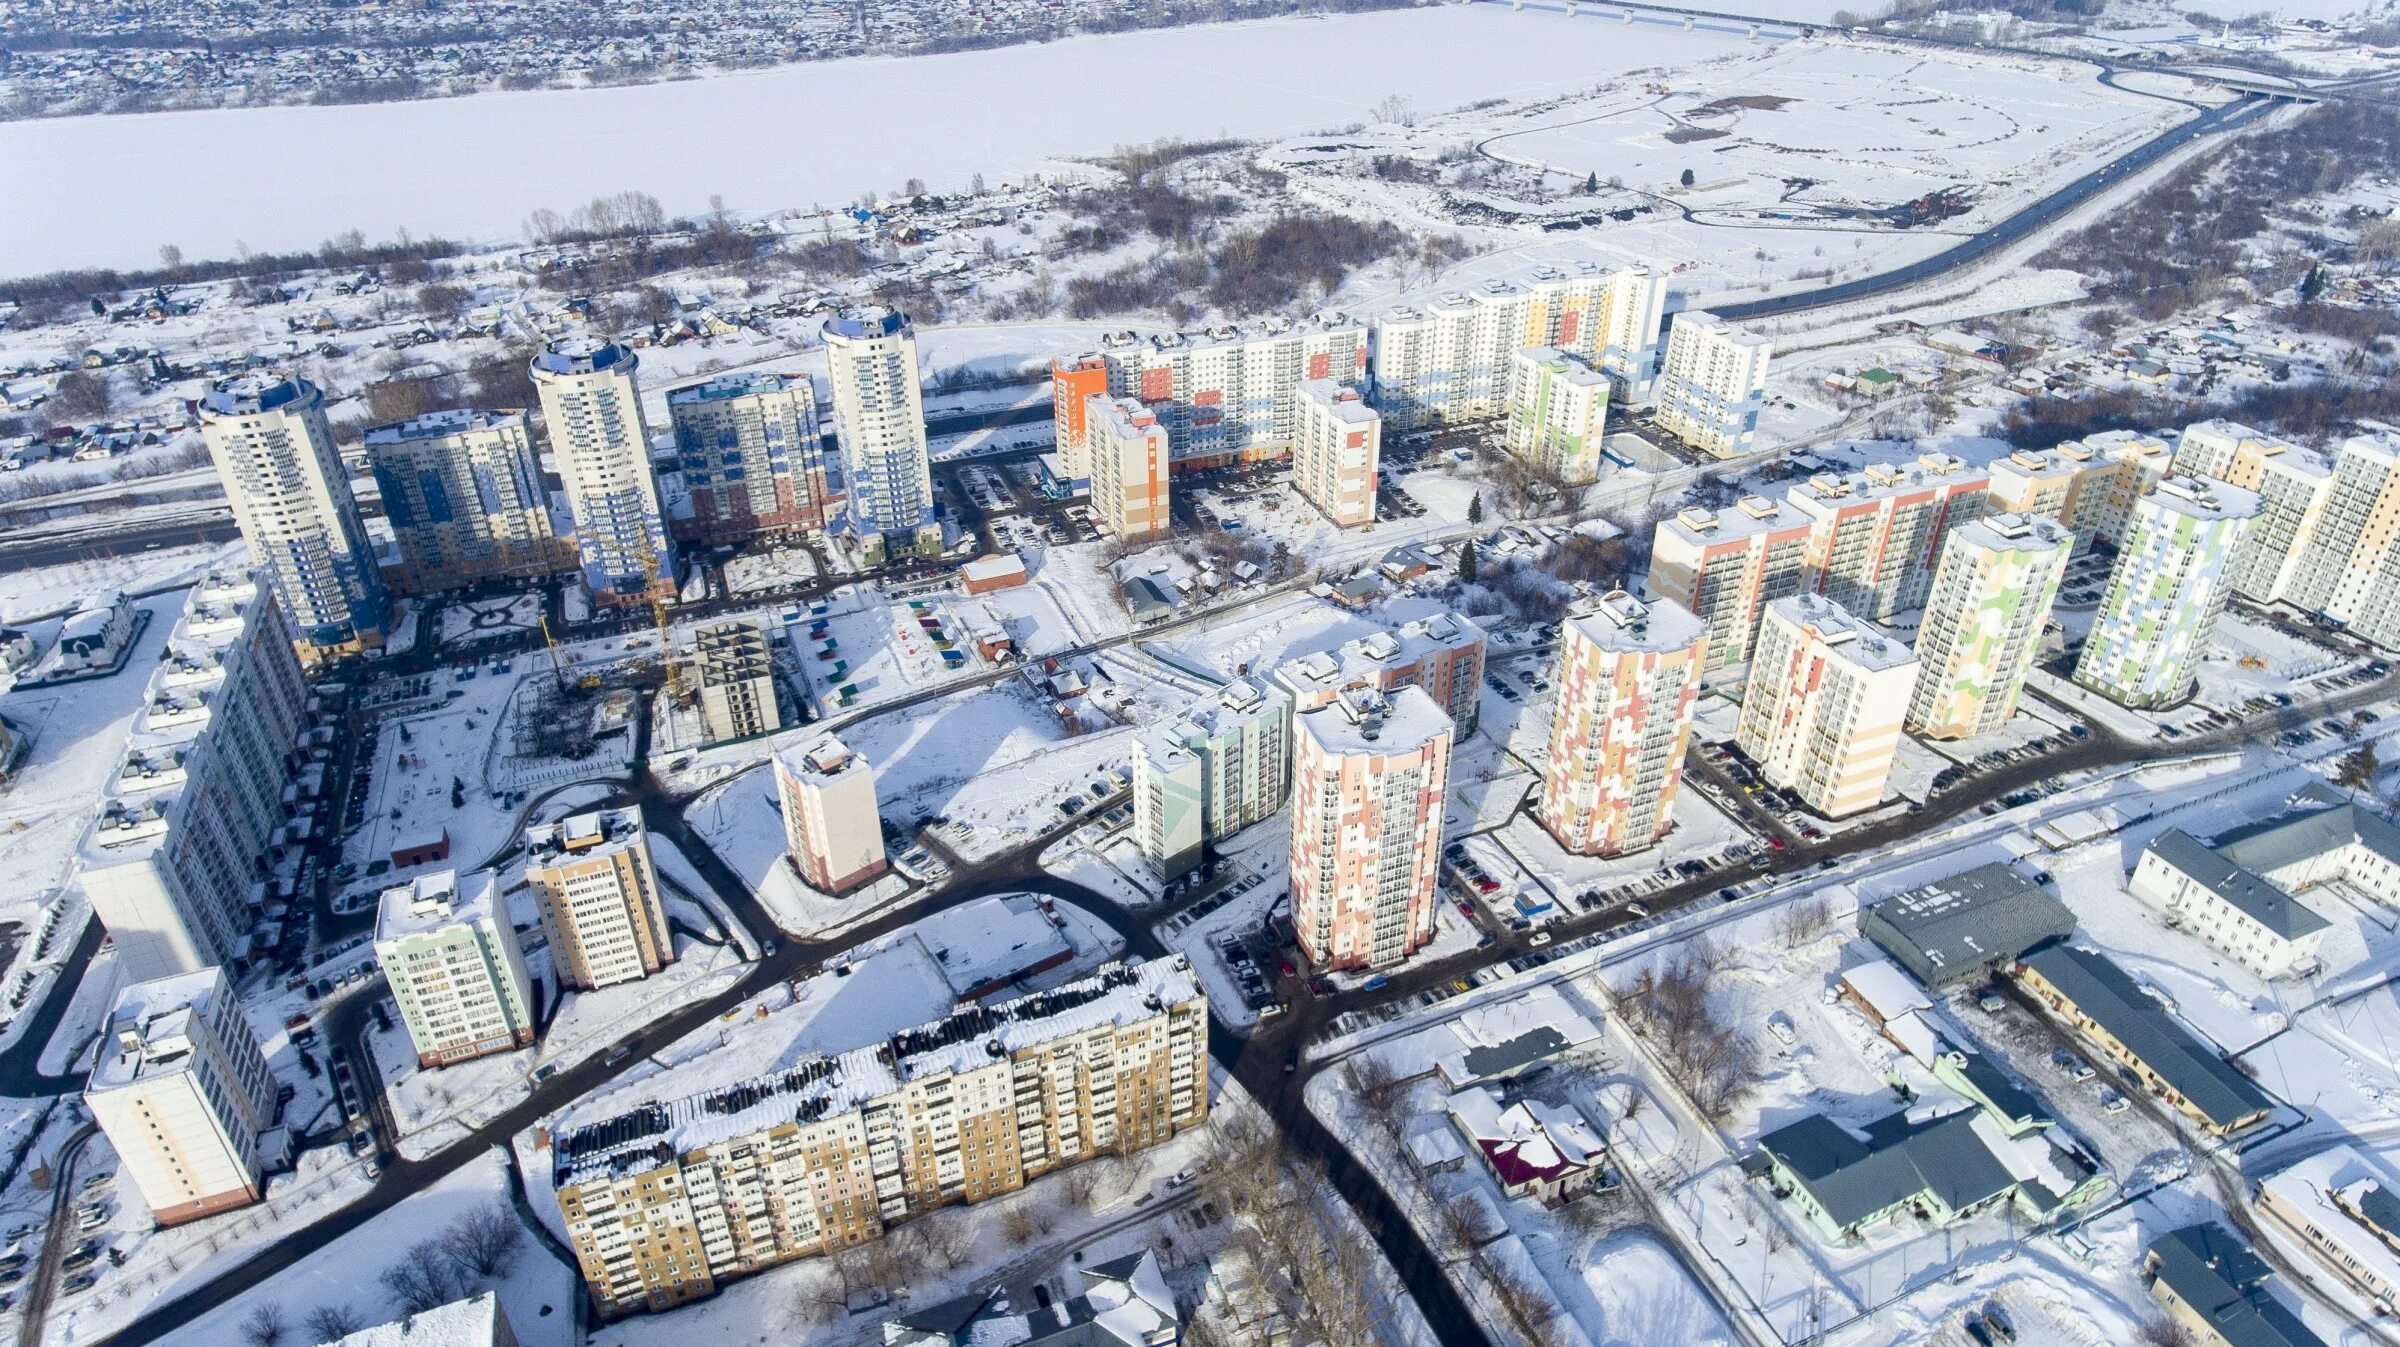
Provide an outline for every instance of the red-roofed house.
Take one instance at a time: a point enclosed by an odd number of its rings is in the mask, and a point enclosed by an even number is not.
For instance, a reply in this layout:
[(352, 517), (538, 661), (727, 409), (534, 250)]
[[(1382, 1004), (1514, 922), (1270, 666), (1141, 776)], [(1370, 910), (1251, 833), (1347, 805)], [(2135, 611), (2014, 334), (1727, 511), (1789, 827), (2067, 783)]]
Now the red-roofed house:
[(1503, 1107), (1499, 1093), (1486, 1087), (1458, 1092), (1447, 1100), (1452, 1120), (1510, 1198), (1533, 1197), (1550, 1206), (1561, 1205), (1597, 1185), (1602, 1175), (1605, 1146), (1595, 1129), (1573, 1109), (1527, 1100)]

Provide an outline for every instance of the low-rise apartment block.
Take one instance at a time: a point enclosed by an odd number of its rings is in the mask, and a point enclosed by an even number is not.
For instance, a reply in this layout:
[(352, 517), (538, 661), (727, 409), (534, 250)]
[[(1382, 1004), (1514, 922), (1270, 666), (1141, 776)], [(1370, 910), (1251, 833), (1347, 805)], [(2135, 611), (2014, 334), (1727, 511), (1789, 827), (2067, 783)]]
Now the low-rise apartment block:
[(1389, 694), (1405, 687), (1420, 687), (1463, 729), (1470, 732), (1478, 722), (1487, 642), (1485, 630), (1464, 614), (1452, 612), (1411, 620), (1395, 630), (1352, 640), (1329, 652), (1318, 652), (1281, 664), (1274, 678), (1291, 695), (1295, 709), (1310, 710), (1330, 703), (1343, 689), (1361, 685)]
[(1508, 388), (1506, 448), (1513, 456), (1541, 468), (1568, 486), (1586, 485), (1598, 480), (1613, 384), (1607, 375), (1578, 356), (1545, 345), (1521, 349), (1511, 357)]
[(1040, 1175), (1104, 1155), (1148, 1148), (1205, 1121), (1208, 1111), (1207, 1006), (1203, 986), (1183, 955), (1137, 964), (1114, 964), (1058, 988), (954, 1014), (836, 1056), (807, 1055), (772, 1074), (690, 1096), (606, 1095), (580, 1105), (548, 1130), (557, 1200), (587, 1288), (602, 1317), (669, 1308), (713, 1293), (723, 1281), (800, 1257), (835, 1252), (880, 1238), (890, 1226), (954, 1202), (975, 1202), (1019, 1190)]
[(831, 490), (810, 375), (753, 372), (720, 375), (670, 390), (666, 399), (676, 447), (678, 470), (689, 499), (690, 514), (672, 521), (678, 534), (705, 544), (739, 543), (754, 538), (824, 531), (828, 524)]
[(2179, 476), (2169, 478), (2138, 502), (2074, 673), (2074, 681), (2124, 706), (2140, 709), (2169, 708), (2193, 695), (2200, 662), (2229, 595), (2232, 566), (2243, 532), (2258, 510), (2258, 495), (2232, 486)]
[(1892, 768), (1918, 666), (1914, 653), (1819, 595), (1797, 595), (1769, 605), (1742, 701), (1735, 742), (1770, 784), (1788, 790), (1819, 815), (1836, 819), (1877, 807)]
[(779, 748), (774, 758), (778, 793), (789, 855), (801, 876), (810, 886), (830, 895), (846, 894), (884, 874), (888, 869), (874, 776), (870, 763), (830, 735), (818, 737), (794, 736)]
[(1433, 938), (1437, 916), (1437, 885), (1453, 724), (1424, 691), (1412, 686), (1387, 695), (1365, 687), (1347, 689), (1326, 705), (1295, 713), (1289, 873), (1297, 943), (1312, 965), (1325, 968), (1385, 967), (1400, 962)]
[(1948, 532), (1914, 645), (1921, 666), (1908, 708), (1908, 728), (1933, 739), (1964, 739), (1997, 732), (2015, 716), (2026, 676), (2033, 664), (2071, 553), (2072, 538), (2058, 524), (2039, 516), (2000, 514), (1962, 524)]
[(1646, 603), (1618, 590), (1571, 612), (1562, 625), (1553, 723), (1538, 805), (1541, 825), (1571, 854), (1608, 856), (1645, 850), (1669, 833), (1706, 657), (1708, 630), (1700, 620), (1672, 601)]
[(1242, 678), (1198, 701), (1168, 722), (1147, 727), (1136, 740), (1133, 777), (1134, 835), (1144, 856), (1163, 878), (1174, 879), (1199, 865), (1204, 847), (1269, 818), (1283, 805), (1291, 765), (1290, 720), (1294, 703), (1290, 692)]
[(2252, 1081), (2183, 1026), (2111, 960), (2096, 952), (2062, 942), (2039, 948), (2018, 961), (2010, 973), (2023, 990), (2112, 1063), (2131, 1073), (2146, 1089), (2212, 1136), (2227, 1136), (2263, 1120), (2276, 1106)]
[(1784, 502), (1748, 494), (1726, 511), (1690, 507), (1661, 522), (1656, 530), (1646, 588), (1653, 598), (1676, 603), (1704, 621), (1708, 632), (1707, 667), (1712, 670), (1747, 664), (1766, 605), (1809, 588), (1807, 559), (1813, 519)]
[(2315, 970), (2328, 921), (2293, 895), (2334, 882), (2387, 904), (2400, 900), (2400, 828), (2330, 787), (2312, 782), (2295, 796), (2287, 813), (2233, 830), (2207, 845), (2180, 829), (2169, 829), (2146, 846), (2128, 879), (2128, 891), (2164, 913), (2169, 925), (2187, 929), (2264, 977), (2300, 976)]
[(2148, 1249), (2143, 1264), (2152, 1296), (2166, 1311), (2169, 1319), (2200, 1347), (2327, 1347), (2323, 1340), (2305, 1326), (2299, 1315), (2279, 1302), (2267, 1288), (2273, 1271), (2239, 1236), (2223, 1225), (2209, 1222), (2167, 1232)]
[(77, 879), (114, 943), (125, 978), (141, 981), (246, 961), (256, 911), (252, 901), (285, 814), (284, 797), (306, 713), (307, 690), (289, 625), (275, 590), (250, 573), (230, 569), (212, 574), (192, 590), (139, 710), (98, 819), (84, 837), (77, 860)]
[(1170, 451), (1167, 432), (1155, 414), (1137, 399), (1099, 397), (1088, 403), (1084, 418), (1084, 456), (1088, 464), (1092, 526), (1111, 537), (1127, 541), (1145, 540), (1164, 533), (1170, 526)]
[(1342, 528), (1364, 527), (1374, 523), (1380, 465), (1381, 417), (1354, 388), (1323, 379), (1302, 382), (1297, 397), (1298, 416), (1292, 451), (1292, 486), (1329, 521)]
[(255, 1203), (263, 1195), (265, 1170), (281, 1158), (280, 1133), (273, 1134), (278, 1086), (222, 969), (212, 967), (167, 978), (136, 982), (117, 994), (82, 1098), (161, 1228)]
[(1755, 447), (1757, 426), (1765, 403), (1766, 378), (1773, 345), (1769, 338), (1731, 326), (1708, 312), (1688, 310), (1677, 315), (1668, 332), (1665, 356), (1655, 388), (1654, 421), (1659, 427), (1697, 449), (1720, 458), (1733, 458)]
[(712, 744), (776, 733), (783, 725), (774, 665), (766, 637), (754, 621), (735, 619), (698, 628), (695, 637), (694, 663), (697, 669), (704, 738)]
[(663, 899), (638, 810), (626, 808), (596, 810), (528, 830), (526, 879), (535, 892), (556, 975), (563, 986), (590, 991), (644, 978), (662, 970), (675, 956)]
[(2365, 1151), (2343, 1144), (2297, 1162), (2259, 1183), (2257, 1210), (2304, 1244), (2324, 1266), (2364, 1295), (2384, 1315), (2400, 1312), (2400, 1187)]
[(380, 897), (373, 945), (422, 1067), (439, 1067), (529, 1045), (536, 1036), (534, 1006), (520, 941), (511, 922), (496, 870), (463, 875), (443, 869), (386, 890)]

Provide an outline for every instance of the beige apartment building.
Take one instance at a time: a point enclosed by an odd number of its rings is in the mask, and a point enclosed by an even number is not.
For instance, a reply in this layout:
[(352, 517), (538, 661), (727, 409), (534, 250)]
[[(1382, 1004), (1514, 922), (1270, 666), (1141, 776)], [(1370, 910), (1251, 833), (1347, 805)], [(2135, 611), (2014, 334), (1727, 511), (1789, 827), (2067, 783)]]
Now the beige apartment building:
[(1381, 967), (1399, 962), (1434, 938), (1438, 871), (1453, 723), (1422, 689), (1410, 685), (1388, 695), (1360, 685), (1343, 691), (1328, 704), (1294, 714), (1294, 761), (1290, 816), (1290, 879), (1297, 943), (1312, 966), (1343, 969)]
[(662, 895), (638, 811), (626, 808), (597, 810), (528, 830), (526, 879), (534, 890), (556, 973), (563, 986), (589, 991), (640, 979), (660, 971), (675, 958)]
[(1766, 604), (1806, 589), (1811, 519), (1785, 502), (1748, 494), (1726, 511), (1687, 507), (1657, 526), (1646, 588), (1651, 597), (1672, 602), (1700, 618), (1707, 625), (1709, 670), (1747, 664)]
[(1208, 1110), (1207, 1005), (1203, 986), (1183, 955), (1135, 964), (1112, 964), (1062, 987), (987, 1006), (975, 1006), (837, 1056), (809, 1055), (774, 1073), (700, 1095), (661, 1098), (630, 1091), (581, 1104), (547, 1133), (557, 1199), (589, 1293), (603, 1318), (667, 1308), (709, 1295), (724, 1281), (804, 1256), (838, 1251), (881, 1238), (890, 1226), (940, 1207), (1014, 1192), (1041, 1175), (1101, 1156), (1145, 1149), (1206, 1121)]
[(1157, 416), (1136, 398), (1093, 397), (1084, 416), (1085, 448), (1090, 474), (1090, 505), (1093, 527), (1113, 538), (1138, 541), (1166, 532), (1170, 525), (1170, 454), (1168, 433)]
[(2073, 535), (2075, 556), (2084, 555), (2096, 544), (2117, 545), (2123, 536), (2134, 501), (2165, 477), (2178, 451), (2156, 437), (2130, 432), (2109, 432), (2041, 451), (2025, 450), (2006, 456), (1989, 466), (1988, 511), (2042, 517), (2060, 524)]
[(697, 665), (704, 738), (711, 744), (756, 737), (778, 731), (783, 727), (773, 664), (765, 636), (754, 621), (736, 619), (700, 628), (696, 634), (695, 661)]
[(1989, 476), (1951, 455), (1928, 452), (1905, 464), (1870, 463), (1856, 473), (1815, 475), (1790, 490), (1786, 503), (1811, 521), (1805, 588), (1823, 594), (1850, 612), (1873, 621), (1887, 621), (1896, 613), (1924, 604), (1947, 530), (1983, 516)]
[(888, 869), (873, 771), (868, 761), (828, 734), (810, 741), (796, 736), (778, 749), (774, 759), (778, 793), (790, 858), (808, 885), (830, 895), (842, 895), (884, 874)]
[(1871, 626), (1820, 595), (1798, 595), (1769, 605), (1737, 722), (1736, 743), (1770, 784), (1790, 791), (1821, 816), (1838, 819), (1878, 805), (1893, 764), (1919, 665), (1908, 646), (1877, 633)]
[(103, 1131), (158, 1226), (168, 1227), (250, 1204), (263, 1196), (266, 1152), (278, 1087), (223, 969), (212, 967), (128, 986), (116, 996), (83, 1097), (93, 1119)]
[(1555, 710), (1539, 800), (1539, 821), (1572, 854), (1610, 856), (1647, 849), (1669, 832), (1709, 642), (1707, 626), (1673, 601), (1644, 602), (1617, 590), (1571, 613), (1562, 625)]
[(367, 429), (363, 441), (401, 557), (393, 585), (407, 593), (431, 594), (496, 578), (529, 578), (575, 568), (575, 543), (555, 536), (539, 464), (524, 411), (446, 410)]
[(1304, 381), (1299, 387), (1297, 433), (1293, 443), (1292, 485), (1331, 522), (1342, 528), (1366, 527), (1374, 523), (1380, 455), (1381, 417), (1355, 389), (1324, 378)]

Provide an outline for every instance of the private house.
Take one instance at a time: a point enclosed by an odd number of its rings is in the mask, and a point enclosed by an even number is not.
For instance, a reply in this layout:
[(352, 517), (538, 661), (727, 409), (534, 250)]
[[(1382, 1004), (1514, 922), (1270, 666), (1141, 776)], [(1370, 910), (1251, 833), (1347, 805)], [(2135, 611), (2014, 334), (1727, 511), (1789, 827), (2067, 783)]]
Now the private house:
[(1528, 1099), (1504, 1105), (1498, 1090), (1477, 1087), (1451, 1095), (1446, 1103), (1453, 1123), (1509, 1198), (1532, 1198), (1555, 1208), (1596, 1187), (1602, 1177), (1605, 1146), (1595, 1129), (1575, 1110)]

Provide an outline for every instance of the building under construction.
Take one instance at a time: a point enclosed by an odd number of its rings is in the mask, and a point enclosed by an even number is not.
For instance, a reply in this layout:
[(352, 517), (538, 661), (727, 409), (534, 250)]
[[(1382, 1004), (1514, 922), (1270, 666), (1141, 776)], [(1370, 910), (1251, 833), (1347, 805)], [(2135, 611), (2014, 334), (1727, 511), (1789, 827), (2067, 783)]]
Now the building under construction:
[(779, 731), (784, 725), (778, 702), (773, 661), (765, 637), (753, 622), (733, 620), (700, 628), (696, 634), (695, 657), (705, 743), (716, 743), (756, 737)]

